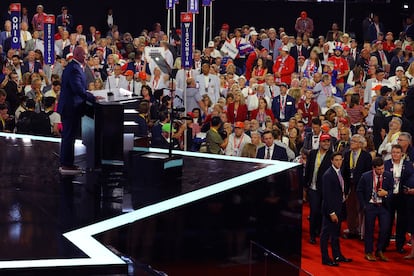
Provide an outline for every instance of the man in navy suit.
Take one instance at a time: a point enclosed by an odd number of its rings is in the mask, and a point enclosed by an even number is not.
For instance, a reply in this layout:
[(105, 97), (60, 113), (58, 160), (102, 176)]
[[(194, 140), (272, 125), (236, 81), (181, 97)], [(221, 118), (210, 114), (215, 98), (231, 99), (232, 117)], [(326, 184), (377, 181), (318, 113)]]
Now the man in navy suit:
[[(376, 261), (376, 256), (382, 261), (388, 261), (388, 258), (383, 255), (383, 249), (386, 241), (390, 217), (389, 208), (389, 200), (392, 196), (393, 192), (393, 175), (389, 172), (384, 170), (384, 162), (382, 158), (377, 157), (372, 160), (372, 170), (363, 174), (357, 186), (357, 193), (361, 209), (364, 210), (365, 216), (365, 231), (364, 235), (365, 251), (365, 258), (369, 261)], [(379, 226), (379, 233), (377, 247), (375, 257), (373, 254), (373, 250), (375, 222), (376, 218), (378, 218)]]
[(68, 14), (68, 9), (65, 5), (61, 8), (61, 12), (63, 12), (57, 16), (56, 21), (56, 26), (63, 26), (65, 30), (71, 33), (73, 26), (73, 18), (71, 14)]
[(80, 173), (81, 171), (78, 167), (74, 165), (74, 146), (76, 134), (80, 127), (81, 118), (84, 114), (84, 107), (87, 100), (93, 102), (95, 101), (95, 97), (90, 93), (86, 91), (87, 86), (85, 73), (82, 68), (85, 62), (86, 53), (82, 47), (77, 46), (74, 51), (73, 60), (68, 64), (63, 72), (61, 90), (58, 108), (58, 112), (61, 116), (61, 120), (63, 125), (61, 145), (60, 160), (61, 165), (59, 169), (60, 173), (64, 175), (74, 175)]
[(403, 156), (403, 150), (401, 145), (397, 144), (392, 145), (391, 154), (391, 159), (384, 162), (385, 171), (387, 171), (393, 174), (394, 184), (393, 195), (389, 203), (390, 219), (388, 229), (388, 235), (386, 241), (385, 247), (383, 251), (388, 247), (390, 240), (394, 222), (396, 218), (396, 251), (402, 254), (406, 252), (403, 247), (406, 241), (405, 237), (407, 229), (407, 223), (408, 221), (406, 204), (407, 204), (404, 194), (404, 190), (403, 187), (414, 173), (414, 169), (412, 163), (402, 158)]
[(274, 98), (273, 97), (272, 106), (272, 111), (274, 115), (274, 117), (278, 119), (279, 122), (288, 122), (290, 118), (295, 116), (294, 115), (296, 114), (295, 99), (291, 96), (287, 94), (288, 86), (286, 83), (281, 83), (280, 86), (280, 95), (279, 95)]
[(268, 159), (284, 161), (288, 161), (288, 157), (286, 151), (283, 147), (277, 146), (274, 142), (274, 137), (272, 133), (272, 131), (265, 131), (262, 135), (262, 137), (263, 141), (266, 145), (260, 148), (259, 149), (257, 153), (256, 158), (263, 159)]
[[(347, 193), (347, 187), (345, 187), (345, 183), (341, 173), (341, 168), (343, 160), (342, 154), (340, 152), (336, 152), (331, 155), (331, 160), (332, 166), (323, 174), (322, 181), (322, 228), (320, 241), (320, 245), (322, 257), (322, 264), (330, 266), (339, 266), (338, 262), (350, 262), (353, 260), (343, 256), (340, 249), (339, 239), (341, 222), (344, 216), (344, 207), (345, 196)], [(329, 258), (328, 251), (328, 239), (331, 239), (332, 252), (333, 256), (333, 260)]]
[(321, 212), (322, 196), (322, 177), (324, 173), (331, 165), (330, 158), (332, 154), (331, 147), (331, 136), (328, 134), (322, 134), (319, 138), (319, 148), (310, 151), (305, 170), (305, 186), (307, 186), (307, 193), (309, 202), (310, 212), (309, 222), (310, 226), (310, 244), (316, 244), (316, 238), (320, 233), (322, 216)]
[(302, 56), (306, 59), (308, 58), (310, 54), (308, 49), (304, 46), (302, 45), (303, 41), (302, 37), (301, 36), (297, 36), (296, 41), (296, 45), (292, 46), (290, 49), (289, 53), (295, 60), (295, 72), (301, 71), (300, 70), (300, 68), (298, 68), (298, 59), (301, 55)]

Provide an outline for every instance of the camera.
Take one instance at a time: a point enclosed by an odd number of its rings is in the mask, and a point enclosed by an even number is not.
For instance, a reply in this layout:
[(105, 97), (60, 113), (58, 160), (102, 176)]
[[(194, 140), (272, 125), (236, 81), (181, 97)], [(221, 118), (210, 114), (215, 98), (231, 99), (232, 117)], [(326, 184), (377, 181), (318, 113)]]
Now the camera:
[(225, 140), (223, 139), (227, 138), (228, 134), (227, 136), (227, 131), (223, 129), (224, 130), (219, 130), (218, 132), (222, 139)]

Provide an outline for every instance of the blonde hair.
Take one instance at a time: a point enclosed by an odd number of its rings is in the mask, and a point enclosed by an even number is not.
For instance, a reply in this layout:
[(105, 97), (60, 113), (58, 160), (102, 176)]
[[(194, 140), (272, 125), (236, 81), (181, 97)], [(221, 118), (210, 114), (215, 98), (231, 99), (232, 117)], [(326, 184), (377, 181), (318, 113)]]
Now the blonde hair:
[(237, 90), (239, 91), (234, 92), (235, 97), (237, 95), (239, 95), (240, 99), (240, 105), (244, 105), (245, 104), (245, 100), (244, 96), (241, 91)]
[(241, 157), (256, 158), (257, 146), (251, 143), (248, 143), (244, 145), (242, 150), (241, 153)]
[(335, 98), (333, 96), (329, 96), (328, 98), (327, 96), (326, 103), (326, 107), (330, 108), (334, 103), (335, 105)]

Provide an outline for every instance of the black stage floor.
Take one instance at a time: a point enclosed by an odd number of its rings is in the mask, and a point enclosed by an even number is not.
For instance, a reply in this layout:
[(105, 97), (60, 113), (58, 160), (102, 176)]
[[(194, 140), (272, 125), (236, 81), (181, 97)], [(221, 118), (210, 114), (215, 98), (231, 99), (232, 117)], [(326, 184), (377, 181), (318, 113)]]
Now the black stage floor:
[[(299, 275), (301, 242), (301, 192), (294, 164), (274, 161), (214, 156), (195, 153), (177, 153), (184, 161), (182, 175), (164, 173), (146, 162), (142, 163), (140, 149), (136, 149), (126, 157), (124, 164), (106, 164), (81, 176), (60, 176), (58, 172), (59, 160), (59, 139), (0, 134), (0, 198), (0, 275), (41, 275), (91, 275), (112, 274), (135, 275), (163, 275), (155, 270), (161, 270), (170, 275), (257, 275), (254, 269), (260, 271), (277, 267), (279, 260), (265, 261), (250, 242), (255, 241), (286, 259), (294, 268), (286, 268), (284, 275)], [(85, 165), (86, 148), (78, 141), (76, 147), (76, 162), (80, 165)], [(162, 150), (152, 149), (153, 154), (163, 153)]]

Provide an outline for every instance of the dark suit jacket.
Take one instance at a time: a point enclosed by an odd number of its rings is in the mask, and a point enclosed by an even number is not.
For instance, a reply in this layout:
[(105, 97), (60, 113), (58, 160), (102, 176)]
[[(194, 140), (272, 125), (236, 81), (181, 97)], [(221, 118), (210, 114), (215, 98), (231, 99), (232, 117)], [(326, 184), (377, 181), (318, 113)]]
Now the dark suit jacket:
[[(305, 170), (305, 186), (310, 187), (312, 181), (314, 169), (316, 163), (317, 155), (319, 149), (315, 149), (317, 150), (312, 150), (310, 151), (308, 159)], [(331, 162), (330, 157), (331, 159), (332, 151), (328, 150), (325, 155), (325, 156), (321, 162), (320, 166), (317, 173), (316, 184), (317, 191), (322, 194), (322, 177), (326, 170), (331, 166)]]
[[(21, 68), (22, 74), (27, 73), (25, 72), (30, 72), (29, 69), (29, 63), (28, 61), (24, 61), (22, 66)], [(34, 72), (39, 73), (39, 70), (42, 69), (42, 65), (39, 63), (41, 62), (35, 61), (34, 66)]]
[[(372, 169), (372, 159), (371, 155), (367, 152), (363, 150), (362, 149), (358, 159), (355, 167), (353, 171), (353, 185), (357, 185), (362, 174)], [(344, 180), (347, 185), (351, 185), (351, 177), (350, 160), (351, 150), (349, 150), (344, 152), (343, 156), (344, 158), (342, 166), (343, 176)]]
[[(361, 209), (364, 209), (369, 202), (372, 196), (373, 188), (373, 174), (372, 169), (371, 171), (365, 172), (360, 179), (357, 186), (357, 194)], [(386, 198), (382, 198), (382, 202), (386, 208), (389, 200), (392, 196), (393, 192), (393, 176), (389, 171), (384, 171), (383, 175), (382, 188), (388, 192), (388, 196)]]
[[(296, 114), (295, 99), (291, 96), (286, 94), (285, 118), (285, 119), (281, 121), (285, 122), (287, 121)], [(281, 103), (280, 102), (281, 97), (280, 95), (273, 98), (273, 99), (271, 108), (275, 118), (277, 118), (280, 122), (280, 107)]]
[[(69, 21), (69, 24), (66, 25), (66, 29), (70, 34), (73, 29), (73, 16), (71, 14), (67, 14), (66, 16), (68, 21)], [(63, 16), (64, 15), (60, 14), (56, 17), (56, 26), (64, 26), (63, 21)]]
[[(66, 58), (66, 57), (70, 52), (70, 48), (72, 45), (70, 44), (66, 46), (65, 47), (62, 52), (62, 54), (63, 58), (67, 59)], [(75, 47), (72, 49), (74, 50), (76, 46), (75, 44)]]
[[(371, 56), (375, 56), (377, 58), (378, 62), (378, 66), (382, 68), (383, 68), (383, 64), (381, 59), (380, 54), (378, 51), (375, 51), (371, 53)], [(386, 51), (384, 51), (384, 54), (389, 64), (391, 62), (391, 58), (390, 57)]]
[[(338, 217), (340, 217), (343, 203), (343, 197), (342, 190), (338, 176), (334, 168), (332, 166), (322, 175), (322, 199), (323, 197), (322, 206), (322, 214), (329, 217), (331, 213), (335, 212)], [(345, 195), (347, 191), (347, 187), (345, 187)]]
[[(288, 161), (288, 157), (286, 151), (286, 149), (275, 144), (273, 152), (272, 157), (271, 159), (273, 160)], [(263, 159), (265, 158), (265, 152), (266, 146), (262, 146), (264, 147), (259, 148), (257, 153), (256, 158)]]
[[(377, 30), (374, 23), (371, 23), (371, 24), (368, 29), (369, 37), (369, 42), (373, 42), (373, 41), (377, 40)], [(381, 23), (379, 23), (379, 28), (380, 32), (381, 32), (385, 34), (383, 24)]]
[(62, 79), (61, 92), (59, 100), (58, 109), (58, 113), (61, 114), (62, 118), (65, 116), (70, 117), (74, 116), (79, 115), (84, 107), (86, 100), (93, 102), (95, 101), (94, 95), (86, 91), (86, 78), (82, 68), (79, 63), (72, 59), (65, 68), (62, 75)]
[[(131, 70), (135, 73), (133, 74), (137, 73), (137, 68), (135, 64), (135, 61), (130, 61), (132, 62), (128, 62), (126, 70)], [(144, 62), (145, 61), (141, 61), (141, 70), (144, 71), (145, 71), (145, 68), (143, 68)]]
[[(399, 193), (402, 193), (403, 191), (403, 187), (402, 187), (414, 173), (413, 163), (405, 160), (403, 162), (400, 180)], [(387, 171), (391, 173), (392, 175), (393, 171), (393, 166), (392, 161), (391, 159), (384, 162), (385, 171)]]
[[(295, 65), (295, 72), (298, 72), (298, 57), (300, 56), (298, 51), (298, 47), (296, 45), (291, 47), (290, 52), (289, 54), (294, 58), (296, 62)], [(301, 55), (305, 57), (305, 59), (309, 57), (309, 51), (306, 47), (302, 45), (301, 48)]]

